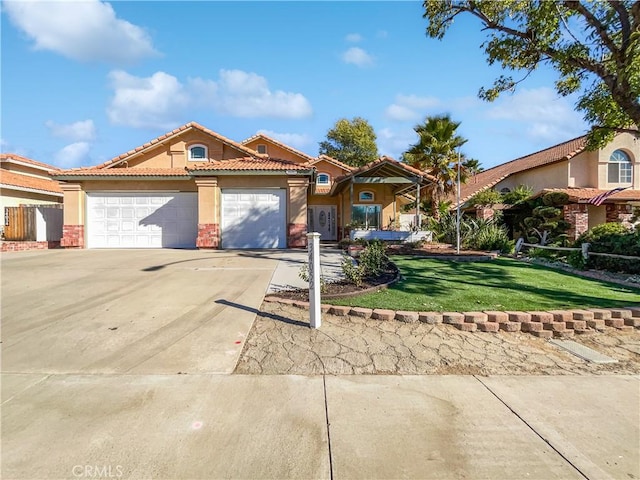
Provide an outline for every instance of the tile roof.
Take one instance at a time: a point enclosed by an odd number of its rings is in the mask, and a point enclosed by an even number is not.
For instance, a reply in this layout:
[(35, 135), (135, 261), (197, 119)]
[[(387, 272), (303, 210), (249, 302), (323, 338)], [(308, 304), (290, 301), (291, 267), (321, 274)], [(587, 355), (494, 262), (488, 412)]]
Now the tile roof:
[(285, 171), (289, 170), (302, 171), (307, 171), (313, 168), (306, 164), (301, 164), (286, 160), (270, 158), (263, 158), (246, 157), (235, 159), (209, 162), (209, 163), (199, 165), (189, 168), (189, 171)]
[[(591, 188), (562, 188), (544, 189), (539, 195), (550, 192), (563, 192), (568, 194), (570, 202), (585, 203), (590, 199), (598, 195), (606, 192), (606, 190)], [(617, 201), (640, 201), (640, 190), (627, 189), (613, 194), (605, 200), (605, 203), (613, 203)]]
[(57, 181), (49, 179), (26, 175), (4, 169), (0, 169), (0, 183), (2, 186), (23, 188), (42, 191), (47, 193), (62, 194), (62, 190)]
[(581, 136), (568, 141), (496, 166), (478, 173), (467, 181), (467, 183), (461, 185), (461, 202), (464, 203), (477, 193), (486, 189), (491, 188), (510, 175), (553, 163), (569, 159), (585, 150), (586, 142), (586, 136)]
[(319, 162), (324, 160), (335, 165), (344, 170), (349, 172), (355, 170), (356, 168), (339, 161), (329, 156), (323, 154), (309, 162), (310, 165), (314, 165)]
[(64, 170), (57, 172), (52, 176), (57, 177), (80, 176), (98, 177), (121, 176), (140, 177), (158, 176), (177, 177), (188, 177), (189, 175), (186, 169), (182, 168), (105, 168), (91, 167), (89, 168), (77, 168)]
[(433, 181), (433, 177), (427, 173), (387, 156), (381, 156), (379, 159), (353, 170), (348, 174), (338, 178), (336, 181), (339, 181), (349, 177), (372, 169), (378, 166), (384, 165), (386, 163), (402, 169), (409, 173), (421, 176)]
[(3, 162), (13, 160), (23, 163), (32, 165), (48, 171), (56, 171), (60, 168), (51, 165), (40, 162), (18, 155), (10, 153), (0, 153), (0, 163)]
[(313, 193), (319, 195), (326, 195), (330, 193), (331, 189), (331, 187), (329, 186), (323, 186), (319, 187), (316, 185), (314, 189)]
[(252, 156), (262, 156), (253, 150), (245, 146), (219, 134), (195, 122), (190, 122), (158, 137), (140, 146), (99, 165), (94, 168), (108, 168), (113, 165), (125, 160), (149, 148), (161, 143), (166, 140), (182, 133), (188, 130), (193, 129), (203, 132), (217, 139), (223, 143), (233, 147), (246, 154)]
[(243, 146), (257, 139), (264, 139), (264, 140), (280, 147), (290, 152), (307, 159), (309, 161), (315, 160), (313, 157), (294, 148), (270, 137), (262, 133), (258, 133), (241, 142)]

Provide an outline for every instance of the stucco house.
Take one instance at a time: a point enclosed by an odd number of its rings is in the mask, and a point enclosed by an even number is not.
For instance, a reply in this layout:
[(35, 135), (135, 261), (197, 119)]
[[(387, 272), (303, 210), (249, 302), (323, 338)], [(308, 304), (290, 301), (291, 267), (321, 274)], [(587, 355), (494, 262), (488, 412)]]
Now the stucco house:
[(51, 178), (50, 172), (57, 172), (58, 168), (18, 155), (4, 152), (0, 157), (0, 205), (3, 212), (5, 207), (13, 207), (22, 205), (57, 204), (62, 203), (63, 194), (58, 182)]
[[(461, 186), (460, 204), (464, 204), (477, 193), (490, 188), (502, 193), (508, 192), (520, 185), (531, 187), (535, 196), (550, 191), (561, 191), (568, 194), (570, 203), (564, 207), (564, 218), (571, 226), (568, 233), (570, 239), (575, 239), (582, 233), (592, 227), (607, 222), (628, 222), (632, 216), (633, 206), (640, 206), (640, 138), (630, 133), (619, 133), (607, 146), (595, 151), (586, 150), (586, 136), (582, 136), (480, 172)], [(600, 205), (591, 204), (588, 200), (619, 187), (626, 188), (611, 195)], [(477, 215), (485, 217), (493, 214), (492, 209), (478, 208)]]
[(64, 194), (64, 232), (61, 246), (73, 248), (243, 248), (293, 248), (306, 246), (306, 233), (311, 230), (320, 232), (323, 240), (338, 240), (356, 217), (364, 212), (371, 228), (392, 228), (397, 199), (410, 194), (408, 186), (423, 190), (433, 183), (426, 174), (384, 156), (364, 169), (354, 169), (326, 156), (312, 157), (265, 135), (258, 134), (242, 142), (236, 142), (192, 121), (96, 167), (65, 170), (55, 173)]

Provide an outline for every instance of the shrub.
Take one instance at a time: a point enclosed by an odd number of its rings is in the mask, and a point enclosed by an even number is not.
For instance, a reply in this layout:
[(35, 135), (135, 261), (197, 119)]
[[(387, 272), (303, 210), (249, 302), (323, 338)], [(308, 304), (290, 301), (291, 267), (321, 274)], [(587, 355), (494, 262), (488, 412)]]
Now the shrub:
[(355, 264), (353, 260), (350, 256), (346, 255), (343, 258), (341, 265), (342, 271), (347, 281), (359, 287), (362, 283), (364, 275), (363, 270), (361, 264)]
[(389, 260), (385, 252), (385, 245), (380, 241), (372, 241), (360, 254), (359, 259), (359, 263), (362, 267), (364, 276), (377, 276), (388, 267)]
[(479, 206), (492, 206), (496, 204), (501, 203), (502, 199), (502, 195), (494, 189), (486, 189), (475, 194), (468, 202), (470, 205)]
[[(576, 241), (574, 246), (579, 247), (585, 242), (590, 244), (589, 251), (596, 253), (606, 253), (640, 257), (640, 230), (634, 231), (619, 223), (606, 223), (595, 227), (581, 235)], [(633, 260), (591, 255), (586, 262), (582, 257), (581, 252), (573, 252), (569, 257), (569, 263), (579, 268), (585, 268), (605, 270), (615, 272), (640, 273), (640, 260)]]
[(509, 205), (515, 205), (522, 202), (528, 198), (533, 194), (533, 189), (534, 188), (522, 185), (519, 185), (511, 191), (502, 195), (502, 203)]
[(509, 239), (507, 227), (495, 222), (487, 221), (489, 222), (476, 223), (476, 228), (471, 231), (465, 240), (464, 245), (470, 248), (478, 250), (497, 250), (503, 253), (510, 253), (513, 248), (513, 242)]

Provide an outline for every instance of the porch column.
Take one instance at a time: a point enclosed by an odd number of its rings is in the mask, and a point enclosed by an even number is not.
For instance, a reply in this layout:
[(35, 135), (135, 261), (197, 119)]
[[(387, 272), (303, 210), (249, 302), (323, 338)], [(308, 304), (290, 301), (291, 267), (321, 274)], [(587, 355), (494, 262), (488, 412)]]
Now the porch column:
[(287, 246), (290, 248), (303, 248), (307, 246), (307, 192), (309, 184), (308, 178), (288, 178), (288, 205)]
[(206, 178), (197, 178), (195, 181), (198, 188), (198, 234), (196, 244), (197, 248), (218, 249), (220, 246), (220, 225), (219, 220), (220, 216), (219, 207), (219, 191), (217, 177), (208, 177)]
[(570, 227), (567, 233), (569, 240), (575, 240), (583, 233), (588, 230), (589, 225), (588, 218), (588, 204), (578, 204), (574, 203), (563, 206), (563, 212), (564, 220), (570, 224)]
[(631, 225), (630, 221), (633, 215), (631, 205), (625, 204), (605, 204), (606, 208), (606, 223), (621, 223), (627, 226)]
[(493, 208), (488, 207), (484, 206), (477, 206), (476, 209), (476, 218), (479, 219), (488, 220), (492, 218), (493, 218), (495, 212)]
[(85, 248), (85, 193), (81, 184), (70, 184), (62, 183), (61, 187), (63, 191), (63, 235), (60, 243), (61, 247), (70, 248)]

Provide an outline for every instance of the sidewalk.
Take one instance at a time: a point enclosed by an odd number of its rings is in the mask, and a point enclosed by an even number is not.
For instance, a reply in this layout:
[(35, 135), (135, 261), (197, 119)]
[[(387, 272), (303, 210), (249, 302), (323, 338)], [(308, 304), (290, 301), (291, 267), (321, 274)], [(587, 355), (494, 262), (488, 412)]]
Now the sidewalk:
[(640, 376), (404, 376), (364, 375), (339, 376), (158, 375), (31, 375), (3, 374), (2, 443), (2, 477), (32, 479), (73, 478), (242, 479), (461, 479), (616, 479), (639, 478), (640, 425), (639, 410)]
[[(299, 277), (299, 273), (302, 266), (308, 263), (308, 250), (288, 250), (274, 253), (273, 258), (280, 259), (266, 293), (275, 293), (283, 290), (287, 290), (303, 288), (308, 288), (308, 282), (304, 281)], [(343, 254), (343, 250), (330, 246), (321, 245), (320, 250), (321, 276), (328, 282), (339, 280), (343, 278), (341, 266)]]

